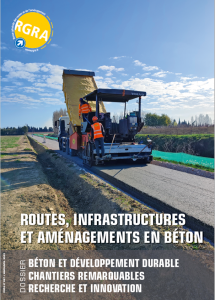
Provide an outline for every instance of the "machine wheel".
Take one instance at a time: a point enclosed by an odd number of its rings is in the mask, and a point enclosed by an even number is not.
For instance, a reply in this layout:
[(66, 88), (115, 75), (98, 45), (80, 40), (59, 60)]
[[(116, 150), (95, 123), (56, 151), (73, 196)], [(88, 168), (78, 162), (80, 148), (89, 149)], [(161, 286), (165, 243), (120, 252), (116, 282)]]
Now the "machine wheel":
[(77, 150), (71, 149), (71, 156), (77, 156)]
[(70, 153), (70, 150), (68, 141), (67, 140), (66, 148), (66, 152), (69, 156)]
[(79, 149), (81, 150), (77, 151), (77, 156), (82, 159), (83, 159), (84, 151), (83, 149)]
[(86, 150), (86, 156), (88, 157), (87, 162), (87, 163), (91, 168), (92, 164), (91, 149), (91, 144), (89, 143), (87, 143)]
[(85, 144), (85, 146), (83, 150), (83, 158), (84, 156), (83, 160), (83, 164), (84, 164), (88, 165), (88, 161), (86, 157), (89, 155), (87, 155), (88, 151), (87, 152), (88, 148), (88, 144)]
[(153, 159), (153, 157), (151, 155), (149, 156), (145, 159), (144, 160), (146, 164), (150, 164)]
[(84, 154), (84, 155), (88, 158), (84, 160), (84, 163), (91, 167), (92, 166), (94, 165), (93, 147), (93, 145), (92, 144), (88, 142), (86, 146), (85, 145)]
[(59, 150), (62, 151), (62, 147), (61, 140), (59, 140)]

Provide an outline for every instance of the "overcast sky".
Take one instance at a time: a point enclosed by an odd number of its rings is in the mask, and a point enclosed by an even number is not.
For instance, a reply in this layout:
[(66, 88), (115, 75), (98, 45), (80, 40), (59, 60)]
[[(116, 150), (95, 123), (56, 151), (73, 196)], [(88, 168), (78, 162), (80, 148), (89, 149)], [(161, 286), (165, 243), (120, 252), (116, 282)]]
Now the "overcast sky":
[[(12, 1), (2, 0), (1, 30), (2, 100), (2, 127), (21, 126), (25, 125), (41, 127), (45, 126), (53, 126), (51, 121), (53, 111), (65, 107), (64, 98), (62, 90), (62, 68), (93, 70), (96, 75), (95, 79), (99, 88), (111, 88), (130, 89), (147, 92), (147, 96), (143, 98), (142, 107), (144, 111), (160, 114), (164, 113), (175, 119), (190, 120), (192, 115), (207, 114), (213, 119), (214, 75), (214, 6), (213, 0), (183, 0), (179, 1), (165, 0), (134, 0), (86, 0), (79, 1), (69, 0), (61, 1), (57, 0), (47, 1)], [(51, 43), (45, 48), (34, 53), (16, 49), (12, 38), (11, 29), (12, 21), (25, 9), (37, 9), (44, 12), (50, 17), (54, 27), (54, 33)], [(122, 105), (114, 106), (108, 103), (105, 108), (112, 113), (122, 111)], [(128, 110), (135, 109), (137, 105), (135, 99), (128, 104)]]

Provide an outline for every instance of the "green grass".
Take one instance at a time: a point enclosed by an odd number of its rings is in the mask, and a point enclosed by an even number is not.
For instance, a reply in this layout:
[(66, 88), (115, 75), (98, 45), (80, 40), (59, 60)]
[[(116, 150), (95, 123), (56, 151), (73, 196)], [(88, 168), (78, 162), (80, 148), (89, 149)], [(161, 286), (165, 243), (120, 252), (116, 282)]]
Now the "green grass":
[(191, 167), (197, 169), (203, 170), (205, 171), (214, 172), (214, 169), (209, 168), (202, 166), (195, 164), (197, 165), (189, 164), (185, 164), (180, 162), (176, 162), (171, 160), (166, 160), (159, 157), (155, 158), (157, 157), (153, 157), (153, 160), (160, 161), (167, 162), (179, 165), (182, 165), (187, 167)]
[(18, 156), (18, 154), (14, 154), (6, 153), (5, 154), (1, 154), (1, 158), (2, 158), (6, 156)]
[(70, 226), (72, 222), (72, 218), (68, 218), (70, 219), (66, 219), (66, 223), (69, 223), (69, 227)]
[(20, 136), (2, 136), (1, 139), (1, 151), (5, 151), (10, 148), (13, 148), (18, 147), (18, 143), (17, 143), (20, 138)]
[(32, 151), (32, 149), (30, 148), (25, 148), (24, 151)]

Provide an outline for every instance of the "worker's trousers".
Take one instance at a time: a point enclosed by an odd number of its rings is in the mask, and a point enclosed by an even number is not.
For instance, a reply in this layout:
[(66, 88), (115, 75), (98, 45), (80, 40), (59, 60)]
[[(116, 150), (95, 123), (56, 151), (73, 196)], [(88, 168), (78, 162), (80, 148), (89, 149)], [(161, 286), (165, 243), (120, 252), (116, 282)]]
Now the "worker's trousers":
[(96, 149), (96, 153), (98, 157), (100, 156), (99, 152), (100, 148), (99, 150), (99, 144), (101, 147), (101, 152), (103, 157), (105, 152), (104, 149), (104, 138), (102, 137), (103, 138), (98, 138), (94, 139)]
[(88, 113), (86, 114), (82, 114), (83, 122), (87, 122), (88, 120)]

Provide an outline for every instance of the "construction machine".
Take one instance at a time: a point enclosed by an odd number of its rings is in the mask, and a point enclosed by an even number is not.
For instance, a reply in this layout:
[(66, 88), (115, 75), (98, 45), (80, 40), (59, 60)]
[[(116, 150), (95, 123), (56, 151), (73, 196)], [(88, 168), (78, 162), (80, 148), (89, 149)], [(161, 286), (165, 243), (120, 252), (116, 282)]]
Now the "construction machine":
[[(146, 162), (152, 161), (152, 141), (148, 139), (147, 145), (135, 143), (135, 135), (140, 131), (144, 124), (141, 119), (141, 98), (146, 96), (146, 92), (130, 90), (114, 89), (98, 89), (94, 80), (95, 72), (71, 70), (63, 70), (63, 88), (68, 116), (62, 116), (56, 123), (59, 129), (58, 134), (59, 149), (73, 156), (77, 155), (82, 158), (84, 163), (90, 166), (105, 163), (103, 162), (112, 161), (123, 159), (129, 159), (134, 161), (139, 160)], [(97, 159), (94, 141), (91, 140), (91, 125), (93, 116), (97, 116), (99, 122), (103, 125), (105, 133), (104, 142), (105, 155), (103, 159)], [(115, 103), (124, 103), (124, 116), (120, 119), (119, 123), (112, 121), (110, 112), (106, 112), (104, 102)], [(92, 111), (88, 115), (84, 122), (80, 122), (78, 110), (79, 102), (79, 98), (82, 98), (91, 105)], [(138, 97), (138, 110), (126, 113), (126, 106), (127, 102)]]

